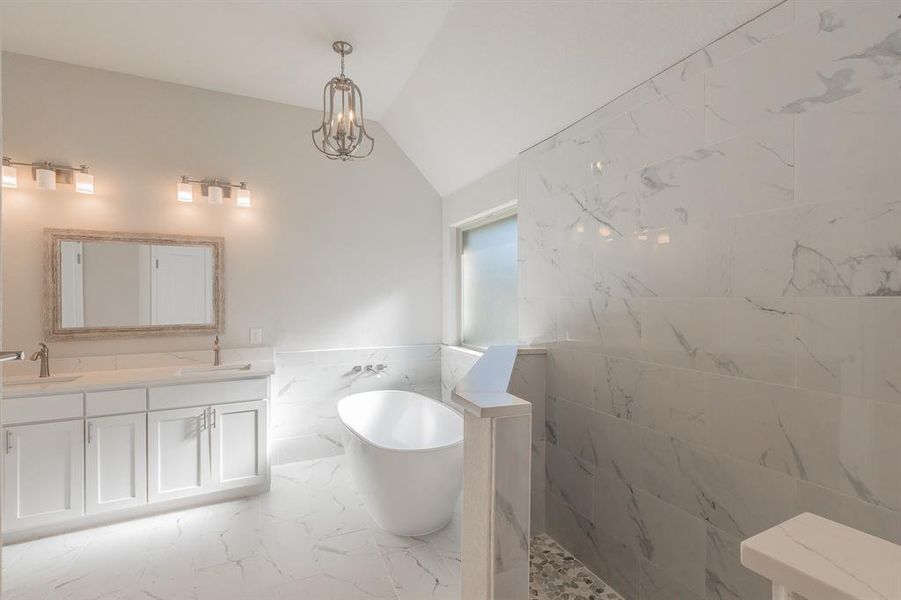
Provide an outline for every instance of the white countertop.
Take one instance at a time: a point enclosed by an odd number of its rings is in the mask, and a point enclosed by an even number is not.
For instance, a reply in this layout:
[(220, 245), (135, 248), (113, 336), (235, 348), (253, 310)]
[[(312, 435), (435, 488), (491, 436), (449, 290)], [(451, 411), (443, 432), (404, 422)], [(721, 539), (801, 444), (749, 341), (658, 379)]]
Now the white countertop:
[(249, 361), (249, 369), (190, 372), (180, 372), (183, 368), (191, 366), (174, 366), (96, 371), (89, 371), (77, 373), (54, 373), (55, 376), (69, 375), (78, 377), (70, 381), (55, 381), (3, 386), (2, 395), (4, 399), (46, 395), (119, 389), (134, 387), (156, 387), (170, 385), (255, 378), (268, 376), (274, 373), (274, 362), (270, 360)]
[(813, 600), (901, 600), (901, 546), (892, 543), (810, 513), (804, 513), (744, 541), (741, 546), (741, 562), (748, 568), (793, 592)]
[(505, 392), (479, 392), (455, 391), (452, 399), (466, 411), (480, 418), (490, 418), (526, 415), (531, 413), (531, 404), (527, 401)]
[(463, 378), (458, 382), (453, 391), (452, 400), (467, 412), (481, 418), (489, 418), (513, 416), (529, 414), (531, 410), (530, 403), (507, 392), (513, 367), (517, 354), (517, 348), (512, 345), (490, 347), (482, 354)]

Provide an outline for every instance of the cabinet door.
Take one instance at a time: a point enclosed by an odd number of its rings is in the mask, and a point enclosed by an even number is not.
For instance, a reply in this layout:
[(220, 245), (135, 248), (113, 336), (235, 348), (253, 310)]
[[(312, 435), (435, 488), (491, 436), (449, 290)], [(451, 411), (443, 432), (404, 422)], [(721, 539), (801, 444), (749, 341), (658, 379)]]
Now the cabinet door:
[(225, 489), (260, 484), (266, 482), (267, 464), (267, 424), (266, 401), (255, 401), (218, 405), (210, 407), (210, 429), (212, 452), (212, 486), (218, 489)]
[(86, 420), (86, 512), (90, 514), (146, 504), (147, 500), (146, 445), (146, 414), (139, 414), (93, 418)]
[(73, 420), (60, 422), (10, 427), (4, 430), (5, 453), (4, 504), (4, 530), (9, 531), (45, 525), (80, 517), (84, 511), (84, 420)]
[(206, 407), (153, 412), (148, 414), (148, 496), (150, 502), (154, 502), (196, 495), (209, 491), (210, 459), (209, 433), (207, 428)]

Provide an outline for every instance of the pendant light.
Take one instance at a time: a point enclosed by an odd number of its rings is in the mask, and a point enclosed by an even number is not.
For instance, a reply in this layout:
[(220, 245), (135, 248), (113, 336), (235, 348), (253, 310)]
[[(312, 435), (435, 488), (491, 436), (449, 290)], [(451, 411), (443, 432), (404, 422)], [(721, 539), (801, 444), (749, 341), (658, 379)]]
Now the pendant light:
[(312, 132), (314, 146), (330, 159), (343, 161), (364, 158), (370, 155), (374, 147), (374, 139), (366, 132), (363, 114), (363, 101), (360, 89), (344, 72), (344, 57), (353, 51), (351, 44), (343, 41), (335, 41), (332, 46), (334, 51), (340, 55), (341, 70), (339, 75), (331, 79), (325, 86), (323, 93), (323, 116), (321, 126)]

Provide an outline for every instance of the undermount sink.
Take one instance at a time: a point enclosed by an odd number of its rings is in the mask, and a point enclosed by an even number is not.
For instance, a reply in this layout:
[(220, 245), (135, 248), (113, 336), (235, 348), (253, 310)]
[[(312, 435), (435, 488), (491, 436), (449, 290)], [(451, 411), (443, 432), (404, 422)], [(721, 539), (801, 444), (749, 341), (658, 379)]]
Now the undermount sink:
[(179, 375), (201, 373), (208, 372), (231, 371), (236, 371), (249, 370), (251, 367), (251, 363), (230, 363), (232, 364), (215, 365), (210, 365), (183, 367), (178, 369), (177, 374)]
[(81, 375), (73, 374), (60, 375), (44, 377), (30, 376), (13, 376), (4, 378), (2, 383), (6, 386), (27, 385), (34, 384), (57, 383), (61, 383), (73, 381), (81, 377)]

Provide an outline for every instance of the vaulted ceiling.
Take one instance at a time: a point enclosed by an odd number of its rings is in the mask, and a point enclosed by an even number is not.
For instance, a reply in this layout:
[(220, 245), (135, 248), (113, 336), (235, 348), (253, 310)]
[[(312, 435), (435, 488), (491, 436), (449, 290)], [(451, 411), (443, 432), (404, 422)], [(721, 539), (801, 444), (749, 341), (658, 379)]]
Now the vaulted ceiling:
[(182, 84), (319, 109), (323, 84), (337, 72), (338, 63), (330, 42), (342, 38), (354, 44), (355, 51), (347, 60), (347, 72), (363, 89), (368, 118), (379, 120), (442, 196), (448, 194), (512, 159), (517, 153), (552, 134), (644, 80), (776, 4), (781, 0), (600, 0), (592, 2), (422, 1), (241, 2), (213, 0), (203, 2), (94, 0), (90, 2), (33, 0), (20, 2), (2, 2), (2, 41), (4, 50)]

